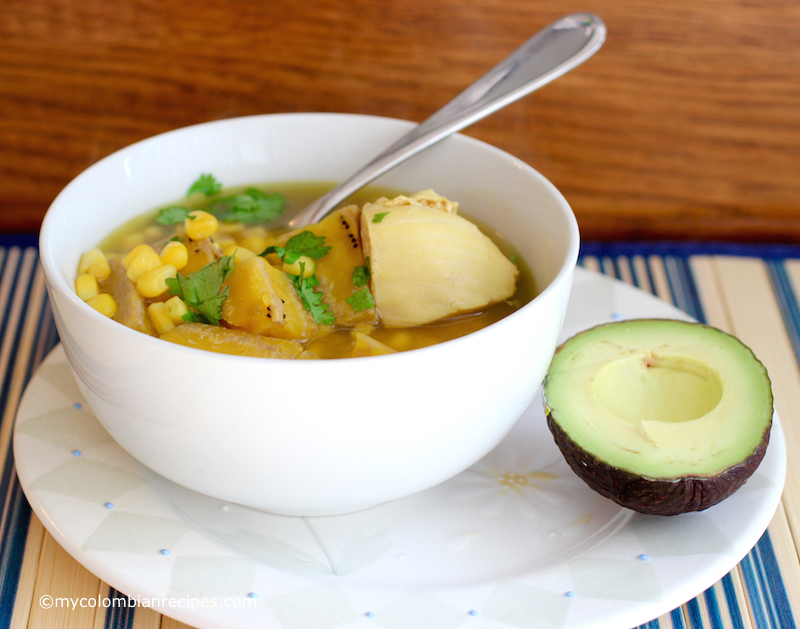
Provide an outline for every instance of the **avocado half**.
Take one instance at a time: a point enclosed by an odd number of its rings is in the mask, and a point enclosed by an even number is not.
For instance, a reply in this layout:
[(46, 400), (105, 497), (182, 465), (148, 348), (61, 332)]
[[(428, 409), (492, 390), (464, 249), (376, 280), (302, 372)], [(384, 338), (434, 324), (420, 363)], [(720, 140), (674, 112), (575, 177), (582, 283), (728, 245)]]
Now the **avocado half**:
[(733, 336), (706, 324), (664, 319), (640, 319), (603, 324), (575, 335), (557, 349), (542, 387), (548, 425), (569, 466), (594, 490), (629, 509), (648, 514), (673, 515), (706, 509), (732, 495), (757, 468), (767, 449), (773, 413), (773, 397), (767, 371), (749, 348)]

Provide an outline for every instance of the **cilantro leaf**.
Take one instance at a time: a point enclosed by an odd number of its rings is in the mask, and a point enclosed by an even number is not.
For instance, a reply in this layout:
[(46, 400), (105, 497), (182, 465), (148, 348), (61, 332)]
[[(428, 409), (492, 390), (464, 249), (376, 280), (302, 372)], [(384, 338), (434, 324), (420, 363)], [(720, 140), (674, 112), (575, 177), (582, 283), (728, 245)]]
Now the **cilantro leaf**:
[(304, 231), (295, 235), (288, 240), (286, 244), (286, 249), (291, 252), (307, 256), (316, 260), (324, 256), (330, 251), (331, 247), (324, 244), (326, 239), (324, 236), (317, 236), (310, 231)]
[(324, 325), (332, 325), (335, 321), (335, 317), (330, 310), (330, 306), (322, 300), (323, 294), (315, 289), (320, 284), (316, 276), (312, 275), (305, 279), (302, 274), (298, 276), (290, 276), (300, 298), (307, 311), (309, 311), (317, 323)]
[(160, 209), (158, 214), (155, 219), (157, 223), (165, 225), (171, 225), (183, 222), (187, 217), (189, 213), (189, 209), (179, 206), (171, 206)]
[(381, 213), (376, 213), (373, 217), (372, 222), (375, 223), (379, 223), (391, 212), (383, 212)]
[(371, 274), (368, 265), (364, 265), (362, 266), (356, 266), (353, 272), (352, 277), (352, 281), (355, 286), (360, 287), (366, 286), (370, 279)]
[(170, 295), (178, 295), (187, 305), (196, 309), (194, 321), (218, 325), (222, 317), (222, 306), (230, 291), (230, 286), (223, 287), (223, 283), (233, 270), (233, 256), (225, 256), (208, 264), (186, 277), (179, 273), (175, 278), (171, 278), (166, 280)]
[(366, 286), (363, 286), (356, 290), (351, 296), (346, 299), (346, 302), (356, 311), (361, 311), (376, 307), (375, 306), (374, 298)]
[(187, 193), (188, 196), (194, 193), (201, 193), (208, 197), (218, 193), (222, 188), (221, 183), (217, 181), (213, 175), (209, 174), (201, 174), (199, 178), (192, 184)]
[(268, 247), (258, 255), (261, 257), (265, 257), (270, 254), (274, 253), (278, 255), (278, 257), (283, 261), (287, 252), (285, 248), (277, 245)]
[(298, 260), (300, 256), (306, 256), (316, 260), (324, 256), (330, 251), (331, 247), (324, 245), (326, 237), (322, 236), (317, 236), (309, 231), (304, 231), (290, 238), (287, 242), (285, 247), (275, 245), (268, 247), (258, 255), (264, 257), (270, 254), (277, 254), (281, 260), (288, 264), (292, 264)]
[(210, 212), (215, 215), (218, 220), (229, 221), (240, 221), (247, 224), (264, 223), (273, 220), (283, 212), (285, 204), (285, 200), (283, 196), (277, 193), (267, 194), (256, 188), (248, 188), (245, 192), (221, 199), (210, 208)]

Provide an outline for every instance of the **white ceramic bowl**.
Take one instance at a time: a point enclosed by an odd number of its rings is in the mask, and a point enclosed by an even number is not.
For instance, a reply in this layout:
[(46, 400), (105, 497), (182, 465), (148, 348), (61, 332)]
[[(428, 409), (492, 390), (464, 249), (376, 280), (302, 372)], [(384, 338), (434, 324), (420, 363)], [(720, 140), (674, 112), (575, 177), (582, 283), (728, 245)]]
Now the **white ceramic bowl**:
[(82, 393), (99, 420), (122, 447), (149, 468), (180, 485), (225, 500), (288, 515), (324, 515), (353, 511), (424, 490), (466, 469), (499, 443), (533, 399), (553, 355), (565, 311), (579, 245), (577, 224), (565, 199), (543, 176), (507, 153), (465, 136), (453, 136), (390, 172), (375, 183), (411, 192), (428, 187), (460, 203), (464, 211), (505, 235), (529, 263), (541, 292), (533, 301), (501, 321), (478, 332), (432, 347), (388, 356), (316, 361), (290, 361), (223, 355), (172, 344), (138, 333), (98, 314), (74, 295), (73, 284), (79, 257), (127, 219), (182, 197), (188, 183), (202, 173), (212, 173), (227, 186), (274, 181), (343, 179), (411, 127), (409, 122), (366, 116), (330, 114), (280, 114), (229, 119), (176, 130), (136, 143), (98, 162), (72, 181), (54, 201), (44, 220), (40, 238), (41, 258), (61, 340)]

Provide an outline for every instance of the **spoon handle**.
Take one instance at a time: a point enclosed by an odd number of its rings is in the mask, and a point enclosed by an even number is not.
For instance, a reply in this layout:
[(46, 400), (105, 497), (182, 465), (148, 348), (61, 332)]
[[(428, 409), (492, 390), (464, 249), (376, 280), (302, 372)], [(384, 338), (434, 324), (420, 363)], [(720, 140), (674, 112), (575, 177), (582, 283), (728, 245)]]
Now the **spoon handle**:
[(382, 174), (424, 149), (556, 79), (592, 56), (605, 41), (606, 27), (601, 19), (588, 13), (579, 13), (562, 18), (536, 34), (499, 64), (442, 108), (407, 133), (349, 178), (310, 205), (294, 217), (289, 226), (296, 229), (318, 221), (349, 196)]

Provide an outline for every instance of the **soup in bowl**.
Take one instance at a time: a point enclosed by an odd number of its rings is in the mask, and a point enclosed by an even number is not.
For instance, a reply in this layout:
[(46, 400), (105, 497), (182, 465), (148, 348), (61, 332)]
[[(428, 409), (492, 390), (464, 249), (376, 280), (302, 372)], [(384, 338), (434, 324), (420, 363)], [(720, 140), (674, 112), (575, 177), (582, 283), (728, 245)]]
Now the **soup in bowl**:
[[(174, 205), (201, 173), (211, 173), (228, 187), (280, 188), (290, 182), (307, 190), (343, 179), (413, 126), (409, 122), (366, 116), (331, 114), (283, 114), (230, 119), (177, 130), (134, 144), (93, 165), (65, 188), (45, 215), (40, 241), (41, 259), (61, 340), (78, 385), (97, 418), (119, 444), (148, 468), (176, 483), (223, 500), (286, 515), (327, 515), (354, 511), (420, 491), (452, 477), (484, 456), (505, 436), (534, 397), (554, 353), (569, 294), (579, 243), (576, 221), (565, 199), (542, 175), (505, 152), (462, 135), (453, 136), (384, 175), (354, 204), (359, 212), (375, 202), (430, 190), (458, 204), (458, 210), (512, 259), (521, 279), (513, 296), (499, 298), (488, 319), (485, 312), (436, 319), (409, 326), (396, 325), (389, 307), (409, 300), (384, 298), (387, 326), (381, 325), (381, 286), (373, 276), (358, 291), (375, 293), (374, 314), (368, 337), (391, 351), (353, 353), (320, 348), (318, 340), (301, 339), (306, 360), (221, 353), (166, 340), (120, 324), (75, 293), (84, 253), (108, 245), (110, 235), (137, 237), (135, 228), (120, 229), (141, 215)], [(263, 252), (237, 244), (259, 258), (247, 266), (281, 268), (281, 240)], [(392, 227), (382, 208), (369, 207), (374, 227)], [(410, 313), (424, 310), (439, 297), (436, 289)], [(245, 326), (221, 320), (223, 330), (237, 333)], [(345, 324), (335, 333), (346, 340), (354, 336)], [(222, 256), (225, 239), (217, 237), (215, 260)], [(319, 337), (335, 336), (323, 320)], [(119, 245), (117, 253), (124, 257), (127, 245)], [(192, 327), (175, 325), (182, 334)]]

